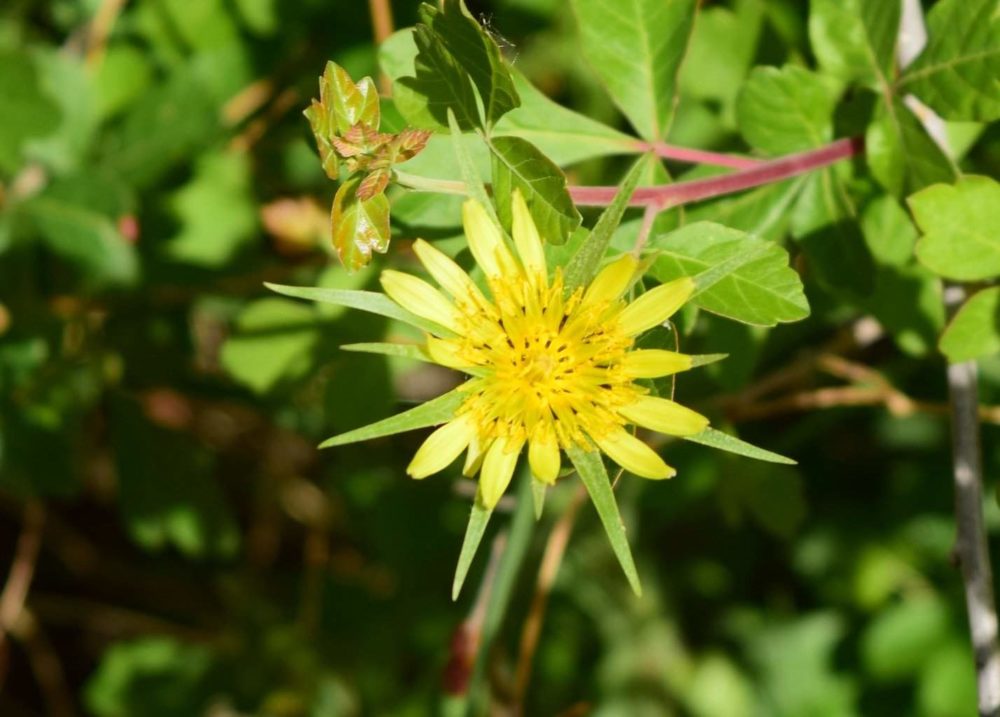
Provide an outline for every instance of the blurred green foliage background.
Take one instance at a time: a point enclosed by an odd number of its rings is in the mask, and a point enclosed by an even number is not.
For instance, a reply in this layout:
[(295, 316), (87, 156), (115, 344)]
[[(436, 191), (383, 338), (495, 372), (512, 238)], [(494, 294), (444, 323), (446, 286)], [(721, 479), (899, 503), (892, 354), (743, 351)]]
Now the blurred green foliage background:
[[(403, 361), (340, 352), (341, 343), (410, 337), (408, 328), (371, 317), (268, 295), (262, 282), (360, 288), (373, 285), (379, 265), (406, 259), (406, 240), (456, 238), (453, 201), (394, 194), (394, 246), (373, 268), (348, 276), (331, 256), (326, 215), (335, 186), (323, 175), (302, 113), (329, 58), (357, 77), (378, 75), (369, 7), (358, 0), (5, 0), (0, 11), (0, 558), (14, 567), (0, 601), (6, 640), (0, 650), (0, 715), (89, 714), (96, 717), (422, 715), (448, 711), (461, 641), (452, 639), (472, 611), (489, 550), (480, 555), (462, 599), (452, 604), (448, 592), (472, 493), (456, 473), (417, 483), (403, 469), (423, 436), (414, 434), (320, 454), (313, 446), (328, 435), (372, 421), (453, 385), (454, 376)], [(679, 477), (661, 485), (625, 478), (618, 492), (646, 591), (640, 600), (630, 594), (591, 506), (584, 505), (551, 597), (525, 708), (527, 714), (747, 716), (969, 715), (976, 707), (960, 577), (949, 560), (954, 536), (948, 424), (933, 411), (895, 415), (879, 405), (798, 411), (751, 392), (776, 375), (785, 395), (844, 383), (814, 357), (827, 348), (872, 366), (899, 391), (935, 406), (946, 400), (942, 359), (928, 353), (934, 328), (904, 330), (894, 343), (810, 280), (811, 319), (765, 333), (703, 315), (683, 339), (686, 352), (730, 352), (729, 360), (681, 379), (679, 397), (749, 439), (800, 461), (795, 469), (758, 464), (684, 443), (664, 448)], [(682, 94), (671, 142), (745, 152), (732, 116), (735, 94), (752, 65), (810, 61), (805, 3), (794, 0), (705, 1), (681, 80)], [(626, 127), (580, 56), (570, 7), (555, 0), (468, 1), (499, 36), (515, 66), (553, 99), (613, 126)], [(568, 481), (551, 495), (505, 623), (492, 681), (503, 694), (545, 538), (575, 486)], [(615, 183), (624, 165), (622, 158), (598, 158), (570, 168), (574, 183)], [(1000, 135), (990, 130), (969, 151), (983, 167), (998, 169)], [(1000, 403), (1000, 360), (983, 361), (983, 401)], [(691, 215), (724, 222), (738, 209), (724, 200), (692, 208)], [(985, 473), (998, 474), (997, 428), (984, 428)], [(396, 27), (413, 24), (416, 2), (393, 3)], [(986, 510), (995, 555), (1000, 514), (992, 498)], [(15, 593), (23, 566), (35, 567), (25, 599)]]

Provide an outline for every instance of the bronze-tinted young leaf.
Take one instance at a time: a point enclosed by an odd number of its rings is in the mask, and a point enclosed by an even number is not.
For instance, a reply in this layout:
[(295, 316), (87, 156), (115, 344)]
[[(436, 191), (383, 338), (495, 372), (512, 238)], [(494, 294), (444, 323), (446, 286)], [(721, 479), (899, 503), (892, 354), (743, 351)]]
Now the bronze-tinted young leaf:
[(362, 179), (355, 177), (344, 183), (339, 189), (334, 200), (331, 219), (333, 244), (342, 263), (350, 271), (356, 270), (370, 263), (373, 250), (382, 254), (387, 251), (390, 237), (389, 214), (389, 203), (384, 194), (380, 193), (366, 200), (359, 199), (358, 191)]
[(309, 122), (316, 141), (323, 169), (329, 178), (338, 179), (339, 166), (338, 157), (331, 143), (333, 137), (329, 127), (329, 117), (324, 107), (320, 102), (313, 100), (311, 106), (304, 113)]
[(432, 134), (432, 131), (412, 128), (407, 128), (397, 134), (394, 140), (389, 147), (389, 151), (393, 153), (392, 158), (392, 162), (404, 162), (414, 157), (423, 150)]
[(329, 129), (343, 135), (354, 125), (361, 124), (370, 127), (377, 128), (380, 120), (377, 90), (371, 78), (365, 77), (356, 85), (348, 73), (341, 67), (332, 61), (327, 63), (324, 74), (320, 79), (320, 104), (326, 109)]
[(378, 195), (383, 193), (390, 179), (390, 170), (383, 168), (376, 169), (368, 174), (363, 178), (358, 186), (356, 194), (357, 198), (361, 201), (367, 201)]
[(353, 157), (362, 153), (364, 149), (361, 145), (355, 144), (344, 137), (335, 136), (331, 138), (330, 143), (336, 151), (339, 156), (345, 158)]

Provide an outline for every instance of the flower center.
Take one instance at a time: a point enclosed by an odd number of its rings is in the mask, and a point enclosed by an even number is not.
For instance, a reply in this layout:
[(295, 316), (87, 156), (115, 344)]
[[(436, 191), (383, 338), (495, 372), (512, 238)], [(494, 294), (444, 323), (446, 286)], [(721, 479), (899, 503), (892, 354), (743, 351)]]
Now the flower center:
[(614, 321), (606, 318), (614, 307), (580, 307), (579, 295), (564, 301), (561, 282), (557, 280), (551, 287), (525, 284), (491, 286), (497, 311), (491, 318), (481, 313), (468, 316), (470, 324), (460, 350), (469, 363), (483, 370), (468, 387), (469, 395), (461, 410), (471, 411), (484, 441), (502, 437), (517, 441), (530, 439), (540, 431), (553, 433), (564, 448), (572, 444), (585, 444), (586, 436), (597, 437), (623, 423), (615, 410), (642, 393), (621, 370), (620, 363), (633, 342), (618, 330)]

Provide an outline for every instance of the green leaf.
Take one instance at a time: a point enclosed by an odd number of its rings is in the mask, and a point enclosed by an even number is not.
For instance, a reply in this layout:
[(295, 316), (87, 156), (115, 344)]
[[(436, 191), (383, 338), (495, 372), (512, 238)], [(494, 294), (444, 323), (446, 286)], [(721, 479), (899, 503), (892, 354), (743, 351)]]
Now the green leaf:
[(818, 147), (830, 141), (833, 135), (832, 115), (839, 95), (839, 86), (828, 77), (793, 65), (787, 65), (781, 68), (761, 66), (754, 69), (737, 99), (736, 112), (740, 132), (751, 146), (775, 154), (783, 154)]
[(357, 195), (363, 180), (360, 176), (355, 176), (343, 183), (336, 193), (332, 207), (331, 220), (332, 241), (341, 262), (348, 271), (355, 271), (370, 263), (373, 252), (384, 253), (388, 250), (390, 238), (390, 213), (388, 199), (381, 192), (368, 199), (361, 200)]
[(111, 216), (121, 209), (103, 205), (95, 191), (115, 192), (119, 186), (96, 175), (77, 175), (55, 183), (44, 193), (20, 206), (19, 210), (33, 221), (45, 243), (51, 250), (77, 266), (82, 272), (86, 282), (96, 288), (133, 284), (139, 277), (139, 263), (135, 249), (118, 230), (116, 223), (118, 216)]
[(602, 213), (593, 229), (565, 266), (564, 273), (566, 289), (571, 291), (579, 287), (587, 286), (595, 276), (604, 258), (612, 237), (619, 225), (627, 205), (641, 178), (647, 161), (642, 157), (632, 167), (624, 179), (611, 203)]
[(611, 546), (635, 594), (641, 595), (641, 586), (626, 535), (626, 530), (619, 513), (611, 483), (599, 451), (588, 451), (574, 445), (566, 451), (587, 490), (608, 536)]
[(474, 558), (480, 544), (493, 510), (483, 505), (479, 491), (477, 491), (472, 507), (470, 516), (460, 553), (452, 588), (452, 601), (457, 600)]
[(265, 282), (265, 286), (271, 290), (283, 295), (357, 309), (397, 320), (440, 336), (451, 336), (452, 332), (437, 324), (417, 316), (403, 309), (382, 293), (365, 291), (279, 285)]
[(825, 72), (847, 81), (858, 81), (880, 88), (888, 86), (895, 64), (896, 39), (899, 29), (902, 3), (897, 0), (811, 0), (809, 15), (809, 34), (812, 47), (821, 66)]
[[(724, 262), (736, 260), (735, 270), (716, 281), (692, 300), (694, 304), (708, 311), (746, 323), (767, 326), (799, 320), (809, 315), (809, 308), (798, 274), (788, 266), (788, 253), (779, 245), (755, 238), (743, 232), (708, 222), (699, 222), (650, 240), (648, 247), (657, 254), (651, 270), (652, 275), (664, 282), (683, 276), (696, 276)], [(750, 252), (759, 253), (759, 257), (745, 263), (739, 261)]]
[(139, 404), (124, 399), (113, 403), (111, 426), (117, 472), (117, 482), (121, 513), (133, 540), (147, 550), (163, 550), (169, 545), (176, 546), (183, 554), (193, 557), (233, 557), (239, 547), (240, 532), (232, 511), (212, 472), (212, 455), (190, 435), (155, 425), (147, 419)]
[(738, 195), (701, 203), (685, 208), (685, 221), (689, 223), (708, 220), (755, 235), (763, 239), (778, 241), (785, 237), (790, 219), (790, 209), (807, 181), (804, 176), (795, 179), (766, 185)]
[(731, 117), (733, 103), (753, 63), (766, 19), (765, 5), (754, 0), (738, 0), (731, 8), (716, 4), (700, 6), (690, 43), (680, 71), (680, 87), (682, 95), (721, 103), (724, 117)]
[(166, 82), (157, 85), (143, 96), (142, 101), (132, 104), (123, 117), (120, 125), (116, 125), (109, 131), (102, 155), (108, 167), (139, 189), (153, 186), (168, 171), (190, 157), (195, 151), (204, 146), (219, 133), (218, 110), (195, 66), (191, 64), (174, 71)]
[(136, 639), (117, 642), (103, 652), (99, 666), (87, 681), (82, 696), (88, 712), (96, 717), (119, 717), (132, 714), (142, 714), (148, 717), (170, 717), (180, 714), (195, 715), (211, 709), (214, 671), (218, 670), (210, 646), (190, 644), (171, 637), (144, 637)]
[(394, 95), (397, 105), (408, 121), (416, 126), (431, 129), (448, 128), (448, 111), (452, 110), (463, 132), (481, 126), (475, 91), (469, 74), (458, 59), (448, 50), (441, 37), (427, 25), (422, 23), (413, 28), (413, 39), (418, 50), (414, 60), (414, 77), (400, 77), (394, 85)]
[(745, 513), (762, 528), (773, 535), (787, 540), (792, 538), (802, 525), (807, 513), (802, 478), (796, 470), (787, 466), (763, 465), (759, 463), (745, 463), (740, 466), (740, 470), (729, 475), (720, 486), (720, 501), (729, 518), (739, 520)]
[(937, 184), (909, 197), (908, 202), (917, 223), (923, 234), (916, 247), (917, 256), (924, 265), (943, 277), (961, 281), (974, 281), (992, 278), (1000, 274), (1000, 185), (990, 177), (969, 175), (960, 179), (953, 185)]
[(917, 60), (910, 65), (897, 84), (898, 94), (913, 93), (945, 119), (954, 120), (992, 121), (1000, 118), (1000, 13), (1000, 0), (942, 0), (933, 6), (927, 16), (928, 44)]
[(902, 266), (911, 262), (917, 237), (917, 231), (907, 212), (893, 196), (882, 195), (870, 201), (863, 209), (860, 220), (865, 240), (874, 259), (880, 264), (890, 266)]
[(792, 211), (791, 234), (802, 247), (808, 260), (807, 269), (820, 284), (835, 291), (840, 291), (853, 299), (870, 295), (874, 287), (874, 263), (857, 222), (853, 198), (848, 189), (839, 167), (830, 167), (813, 173), (808, 177)]
[(623, 0), (616, 2), (601, 0), (573, 0), (572, 5), (578, 20), (582, 52), (618, 106), (643, 138), (653, 141), (665, 138), (672, 120), (677, 99), (678, 75), (690, 38), (697, 5), (696, 0)]
[[(39, 84), (42, 90), (58, 104), (59, 110), (56, 114), (61, 120), (55, 131), (42, 138), (33, 138), (25, 145), (26, 154), (29, 159), (43, 164), (56, 174), (85, 171), (90, 168), (88, 153), (92, 146), (99, 124), (92, 76), (85, 64), (83, 57), (47, 48), (33, 53), (39, 72)], [(46, 118), (40, 118), (44, 124)]]
[(684, 436), (685, 440), (757, 460), (774, 463), (789, 465), (797, 465), (796, 461), (776, 453), (760, 448), (733, 436), (709, 427), (699, 434), (691, 436)]
[(153, 78), (153, 67), (148, 55), (130, 45), (117, 44), (109, 47), (97, 68), (94, 78), (95, 97), (98, 117), (102, 119), (108, 119), (124, 110), (148, 88)]
[(858, 305), (876, 318), (902, 350), (914, 356), (923, 356), (934, 348), (945, 323), (945, 313), (941, 280), (926, 268), (915, 263), (902, 266), (891, 266), (879, 267), (875, 276), (875, 287), (872, 294), (860, 300)]
[(573, 111), (554, 102), (537, 89), (521, 73), (513, 72), (514, 84), (521, 99), (521, 105), (502, 118), (494, 128), (493, 136), (510, 135), (519, 137), (530, 142), (559, 166), (565, 166), (585, 160), (608, 155), (636, 153), (638, 143), (636, 139), (595, 120)]
[(950, 615), (947, 606), (932, 593), (918, 594), (888, 606), (871, 621), (861, 636), (861, 653), (866, 670), (877, 680), (890, 681), (909, 676), (917, 672), (951, 633)]
[(22, 154), (25, 143), (31, 138), (47, 135), (56, 129), (60, 121), (59, 106), (41, 90), (38, 74), (30, 56), (26, 53), (5, 50), (0, 52), (0, 115), (3, 119), (0, 123), (0, 171), (10, 174), (16, 172), (22, 161)]
[(916, 191), (937, 182), (952, 182), (956, 178), (957, 169), (952, 161), (929, 135), (924, 126), (902, 100), (894, 97), (890, 104), (880, 100), (873, 122), (868, 126), (865, 143), (866, 149), (865, 156), (872, 174), (887, 190), (898, 196)]
[(581, 223), (581, 217), (568, 193), (565, 173), (528, 141), (521, 137), (494, 137), (490, 142), (493, 159), (492, 165), (493, 193), (501, 223), (509, 229), (512, 221), (511, 206), (512, 193), (515, 188), (520, 190), (526, 201), (530, 213), (544, 241), (559, 244), (565, 243), (569, 236)]
[(223, 345), (220, 357), (221, 364), (232, 377), (258, 393), (267, 393), (283, 381), (301, 378), (311, 369), (313, 352), (320, 339), (317, 316), (312, 307), (277, 297), (270, 297), (249, 303), (238, 316), (234, 332), (228, 337)]
[(255, 237), (258, 224), (257, 206), (251, 191), (252, 172), (249, 158), (243, 153), (231, 151), (204, 155), (199, 158), (193, 179), (169, 198), (169, 206), (181, 224), (181, 229), (164, 247), (167, 254), (175, 260), (200, 266), (217, 268), (229, 262), (239, 250)]
[(493, 38), (483, 29), (466, 8), (463, 0), (446, 0), (442, 11), (427, 3), (421, 6), (421, 16), (447, 50), (467, 73), (478, 91), (485, 113), (485, 127), (488, 131), (499, 118), (519, 105), (520, 101), (510, 73)]
[(467, 397), (458, 387), (440, 396), (394, 416), (330, 438), (320, 444), (319, 448), (328, 448), (387, 436), (415, 429), (442, 424), (453, 418), (455, 411)]
[(1000, 287), (991, 287), (978, 292), (968, 299), (955, 315), (940, 339), (939, 347), (951, 363), (977, 359), (1000, 352)]

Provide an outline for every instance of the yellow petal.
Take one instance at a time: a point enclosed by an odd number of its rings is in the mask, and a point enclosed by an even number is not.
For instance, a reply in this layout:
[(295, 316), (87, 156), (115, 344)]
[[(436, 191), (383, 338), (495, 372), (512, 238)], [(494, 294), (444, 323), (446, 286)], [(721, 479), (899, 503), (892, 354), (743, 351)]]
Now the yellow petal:
[(480, 489), (484, 505), (488, 509), (495, 507), (511, 480), (524, 441), (511, 441), (506, 438), (497, 438), (486, 452), (480, 474)]
[(461, 356), (461, 346), (458, 341), (449, 339), (441, 339), (432, 336), (428, 336), (426, 345), (427, 351), (430, 357), (435, 363), (449, 368), (458, 369), (468, 368), (471, 364)]
[(658, 454), (637, 438), (620, 427), (599, 439), (595, 439), (601, 450), (620, 466), (638, 476), (653, 479), (660, 479), (669, 478), (676, 474), (676, 470), (667, 465)]
[(463, 414), (435, 430), (424, 442), (417, 451), (407, 469), (407, 473), (414, 478), (420, 479), (444, 469), (467, 447), (475, 434), (475, 428), (468, 414)]
[(537, 432), (529, 442), (528, 460), (533, 476), (544, 483), (553, 484), (557, 479), (560, 468), (560, 455), (559, 446), (555, 436), (551, 431)]
[(665, 434), (677, 436), (695, 435), (702, 432), (708, 425), (708, 419), (694, 411), (680, 404), (670, 400), (653, 396), (641, 396), (634, 402), (622, 408), (617, 412), (629, 421), (643, 427)]
[(629, 378), (655, 378), (669, 375), (690, 369), (693, 363), (691, 356), (673, 351), (654, 349), (633, 350), (626, 354), (620, 365)]
[(435, 322), (456, 332), (460, 332), (460, 326), (458, 310), (443, 294), (428, 283), (414, 276), (391, 270), (386, 270), (381, 273), (380, 281), (387, 295), (403, 308), (418, 316)]
[(528, 271), (530, 276), (537, 276), (546, 277), (547, 271), (543, 247), (537, 228), (531, 216), (526, 203), (520, 191), (515, 189), (513, 193), (512, 206), (512, 233), (514, 242), (523, 265)]
[(498, 227), (481, 204), (471, 199), (462, 204), (463, 225), (470, 249), (477, 263), (481, 267), (488, 277), (497, 278), (512, 270), (517, 274), (517, 264), (506, 245)]
[(465, 477), (473, 477), (479, 470), (481, 466), (486, 452), (491, 444), (490, 442), (485, 443), (475, 434), (470, 442), (462, 472)]
[(637, 260), (630, 255), (624, 254), (599, 272), (587, 289), (582, 300), (582, 305), (589, 305), (613, 301), (621, 297), (628, 288), (638, 266)]
[(642, 295), (623, 310), (619, 318), (621, 330), (630, 336), (638, 334), (660, 324), (676, 312), (692, 294), (695, 287), (694, 281), (689, 277), (683, 277), (656, 287)]
[(417, 239), (413, 246), (415, 252), (426, 269), (442, 288), (457, 300), (466, 300), (478, 306), (485, 302), (483, 295), (465, 271), (451, 258), (422, 239)]

